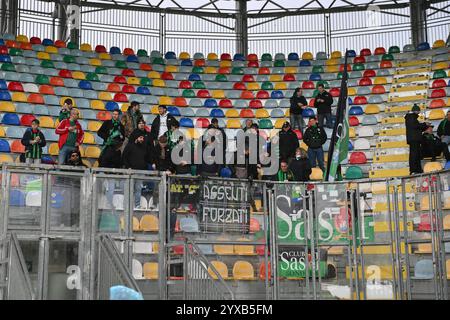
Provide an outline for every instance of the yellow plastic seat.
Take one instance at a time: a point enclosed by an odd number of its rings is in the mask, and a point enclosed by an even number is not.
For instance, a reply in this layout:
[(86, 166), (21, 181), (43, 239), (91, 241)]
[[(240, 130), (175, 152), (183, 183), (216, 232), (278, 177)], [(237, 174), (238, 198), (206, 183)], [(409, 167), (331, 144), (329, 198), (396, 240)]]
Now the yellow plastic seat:
[(85, 152), (83, 147), (81, 146), (79, 146), (79, 150), (81, 157), (85, 157)]
[(221, 60), (219, 64), (220, 68), (228, 68), (232, 66), (232, 61), (226, 60)]
[(439, 162), (427, 162), (424, 166), (424, 170), (423, 168), (424, 173), (434, 172), (437, 171), (441, 171), (443, 168), (441, 163)]
[(444, 69), (444, 70), (448, 68), (448, 62), (438, 62), (432, 65), (432, 71)]
[(37, 58), (41, 60), (50, 60), (50, 55), (46, 52), (38, 52), (36, 55)]
[(310, 175), (310, 179), (313, 180), (322, 180), (323, 178), (323, 173), (321, 169), (316, 167), (311, 169), (313, 170), (312, 171)]
[[(223, 255), (232, 255), (234, 254), (234, 250), (233, 245), (225, 245), (217, 244), (213, 246), (213, 249), (216, 254)], [(228, 239), (217, 239), (220, 240), (230, 240)]]
[(39, 116), (40, 127), (47, 128), (54, 128), (55, 126), (55, 124), (53, 118), (49, 116), (41, 116), (40, 118)]
[(443, 109), (434, 109), (430, 111), (428, 118), (430, 120), (440, 120), (445, 118), (445, 113)]
[(229, 129), (239, 129), (241, 128), (241, 124), (239, 120), (240, 119), (229, 119), (227, 122), (226, 128), (227, 127)]
[(351, 96), (355, 96), (357, 93), (356, 89), (353, 87), (349, 87), (348, 90), (348, 95)]
[(172, 73), (177, 73), (178, 71), (178, 66), (174, 65), (167, 65), (165, 68), (165, 72)]
[(91, 168), (92, 167), (91, 162), (86, 159), (82, 159), (82, 163), (88, 168)]
[(85, 132), (84, 135), (83, 143), (88, 144), (96, 144), (94, 136), (91, 134), (93, 133)]
[(285, 121), (286, 123), (286, 119), (278, 119), (275, 121), (274, 128), (277, 129), (281, 129), (284, 123)]
[(58, 54), (58, 48), (57, 48), (54, 46), (48, 46), (45, 48), (45, 52), (49, 53), (50, 54)]
[(377, 85), (382, 85), (387, 84), (387, 79), (384, 77), (376, 77), (374, 80), (374, 84)]
[(290, 117), (290, 109), (287, 109), (285, 113), (285, 117), (288, 118)]
[(181, 60), (185, 60), (190, 59), (190, 54), (187, 52), (181, 52), (179, 55), (179, 59)]
[(331, 54), (331, 58), (334, 59), (338, 59), (342, 58), (342, 53), (339, 51), (333, 51)]
[(145, 262), (143, 266), (143, 271), (144, 277), (145, 279), (154, 280), (158, 279), (158, 263), (156, 262)]
[(159, 104), (162, 105), (172, 105), (172, 98), (167, 96), (161, 96), (159, 99)]
[(283, 81), (283, 79), (281, 75), (277, 74), (272, 74), (271, 76), (270, 74), (269, 81), (272, 82), (278, 82)]
[(16, 112), (15, 104), (12, 103), (8, 101), (0, 101), (0, 112)]
[(206, 67), (204, 71), (207, 74), (217, 74), (217, 69), (214, 67), (208, 66), (210, 67)]
[(450, 279), (450, 259), (447, 259), (446, 262), (446, 267), (447, 279)]
[(149, 214), (144, 214), (146, 215), (143, 215), (140, 221), (140, 228), (142, 231), (151, 232), (157, 232), (159, 229), (159, 220), (157, 216)]
[(139, 219), (137, 217), (133, 216), (132, 219), (132, 230), (135, 232), (141, 231), (140, 226)]
[(349, 137), (351, 138), (355, 138), (356, 136), (356, 131), (354, 127), (350, 127), (349, 130)]
[(152, 83), (153, 86), (156, 87), (166, 87), (165, 81), (161, 79), (154, 79)]
[(247, 261), (246, 261), (238, 260), (240, 261), (236, 261), (233, 267), (233, 278), (236, 280), (255, 280), (254, 269), (252, 265)]
[(97, 121), (89, 121), (88, 124), (88, 130), (90, 131), (97, 132), (101, 126), (102, 124), (101, 122)]
[[(439, 48), (447, 46), (446, 45), (444, 40), (438, 39), (440, 40), (436, 40), (433, 44), (432, 48), (434, 49)], [(448, 271), (448, 268), (447, 269)]]
[(340, 63), (339, 59), (340, 60), (341, 59), (335, 58), (337, 59), (331, 58), (325, 61), (325, 65), (328, 66), (339, 65)]
[(5, 137), (6, 136), (5, 129), (4, 128), (0, 126), (0, 137)]
[[(423, 211), (428, 211), (430, 208), (429, 196), (428, 195), (425, 195), (421, 198), (420, 203), (420, 209)], [(435, 209), (435, 196), (432, 197), (433, 205), (433, 209)]]
[(225, 94), (224, 90), (213, 90), (211, 94), (212, 94), (212, 98), (217, 99), (223, 99), (225, 98)]
[(207, 60), (218, 60), (218, 55), (215, 53), (208, 53), (207, 58)]
[(297, 74), (298, 72), (298, 68), (296, 67), (289, 66), (291, 67), (285, 67), (285, 73), (288, 74)]
[(277, 90), (287, 90), (287, 84), (284, 82), (278, 82), (276, 83), (275, 84), (274, 89)]
[(154, 79), (160, 79), (160, 74), (158, 72), (154, 71), (150, 71), (147, 76), (149, 77), (147, 78)]
[(85, 80), (85, 76), (84, 72), (79, 71), (75, 71), (71, 73), (73, 74), (72, 75), (73, 79), (81, 80)]
[(5, 154), (0, 154), (0, 163), (13, 163), (14, 161), (11, 155)]
[(132, 85), (140, 85), (140, 81), (139, 78), (135, 77), (128, 77), (127, 80), (127, 84)]
[(265, 109), (257, 109), (255, 113), (256, 118), (269, 118), (270, 116), (267, 110)]
[(339, 72), (339, 67), (336, 65), (326, 65), (324, 69), (325, 72), (328, 73), (335, 73)]
[(419, 243), (416, 250), (414, 251), (417, 253), (432, 253), (432, 244), (430, 243)]
[(93, 66), (101, 66), (102, 64), (101, 60), (99, 59), (93, 58), (89, 60), (89, 64)]
[(151, 114), (155, 114), (155, 115), (159, 114), (158, 107), (157, 105), (153, 106), (151, 108)]
[[(210, 262), (216, 270), (223, 279), (229, 279), (228, 273), (228, 269), (226, 265), (221, 261), (214, 260)], [(208, 267), (208, 272), (212, 278), (217, 280), (218, 278), (216, 274), (211, 268), (212, 267)]]
[(28, 37), (25, 35), (17, 35), (16, 37), (16, 41), (18, 42), (27, 43), (29, 42)]
[(89, 158), (93, 158), (98, 159), (100, 155), (100, 151), (101, 152), (99, 148), (95, 146), (87, 146), (85, 152), (85, 156)]
[(53, 156), (55, 156), (59, 155), (59, 148), (57, 143), (54, 143), (50, 144), (50, 145), (48, 149), (48, 153)]
[[(230, 118), (239, 118), (239, 111), (238, 111), (235, 109), (228, 109), (225, 113), (225, 117)], [(240, 128), (240, 123), (239, 126)]]
[(27, 102), (27, 95), (25, 93), (21, 92), (13, 92), (11, 95), (11, 100), (17, 102)]
[(98, 56), (99, 59), (104, 60), (110, 60), (112, 59), (109, 53), (103, 52), (104, 53), (99, 53)]
[(99, 100), (92, 100), (90, 103), (91, 109), (100, 110), (105, 110), (105, 103), (104, 105), (103, 101)]
[(313, 54), (310, 52), (304, 52), (302, 55), (302, 60), (313, 60), (314, 58)]
[(98, 168), (99, 167), (99, 163), (97, 159), (93, 164), (92, 167), (93, 168)]
[(364, 113), (367, 114), (376, 114), (380, 113), (380, 107), (379, 109), (378, 105), (372, 104), (370, 104), (366, 106)]
[(80, 45), (80, 50), (85, 52), (89, 52), (92, 51), (92, 48), (90, 44), (84, 43)]
[(98, 99), (104, 101), (112, 101), (112, 97), (110, 93), (105, 91), (103, 91), (98, 93)]
[(198, 129), (192, 128), (188, 128), (185, 133), (188, 138), (193, 139), (195, 140), (200, 138), (201, 134)]
[[(255, 249), (253, 245), (234, 245), (234, 253), (238, 255), (255, 255)], [(240, 241), (244, 241), (242, 242), (249, 241), (249, 240), (245, 238), (241, 238), (237, 240)]]
[(259, 83), (255, 82), (249, 82), (251, 83), (247, 83), (247, 90), (251, 91), (255, 91), (260, 90), (260, 86)]

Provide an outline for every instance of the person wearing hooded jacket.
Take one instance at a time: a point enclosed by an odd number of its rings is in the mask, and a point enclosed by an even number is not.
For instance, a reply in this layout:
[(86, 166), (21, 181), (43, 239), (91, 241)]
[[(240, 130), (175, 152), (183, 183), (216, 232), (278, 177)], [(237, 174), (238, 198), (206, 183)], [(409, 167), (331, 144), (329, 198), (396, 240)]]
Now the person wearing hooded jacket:
[(310, 163), (305, 150), (301, 148), (297, 148), (296, 151), (295, 158), (291, 160), (289, 164), (289, 168), (293, 173), (295, 177), (295, 181), (300, 181), (304, 182), (309, 181), (309, 177), (312, 171)]
[[(121, 168), (121, 161), (117, 161), (120, 157), (120, 149), (125, 138), (125, 130), (123, 125), (120, 121), (120, 110), (116, 109), (117, 110), (112, 111), (112, 119), (104, 121), (102, 125), (98, 131), (97, 130), (97, 135), (104, 140), (102, 151), (99, 158), (99, 163), (100, 167), (104, 167)], [(119, 154), (116, 152), (119, 151)]]
[(308, 127), (305, 131), (303, 138), (304, 143), (309, 147), (307, 153), (312, 167), (316, 167), (316, 158), (318, 163), (319, 168), (323, 171), (325, 170), (324, 163), (324, 156), (323, 145), (327, 139), (327, 135), (323, 127), (317, 124), (316, 118), (310, 118), (308, 125)]
[(288, 161), (295, 156), (295, 151), (299, 146), (298, 138), (295, 132), (293, 131), (289, 122), (285, 122), (282, 127), (281, 131), (279, 133), (279, 145), (280, 159)]
[(290, 118), (291, 124), (293, 129), (299, 129), (303, 134), (303, 124), (304, 126), (302, 113), (308, 104), (306, 98), (303, 96), (301, 88), (296, 88), (294, 92), (292, 97), (290, 99)]
[(406, 134), (407, 142), (410, 148), (409, 153), (409, 160), (410, 174), (417, 174), (423, 172), (421, 165), (421, 152), (422, 132), (426, 130), (429, 124), (425, 123), (421, 123), (418, 121), (420, 110), (419, 106), (415, 103), (410, 112), (405, 115)]

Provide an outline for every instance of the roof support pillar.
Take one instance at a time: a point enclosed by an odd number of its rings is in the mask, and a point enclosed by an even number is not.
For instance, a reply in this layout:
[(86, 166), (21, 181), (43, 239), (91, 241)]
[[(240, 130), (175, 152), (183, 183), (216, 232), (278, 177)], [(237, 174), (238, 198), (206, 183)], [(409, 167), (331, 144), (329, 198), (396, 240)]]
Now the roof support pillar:
[(411, 37), (412, 43), (417, 49), (418, 44), (422, 42), (427, 42), (427, 28), (426, 21), (427, 17), (426, 13), (427, 5), (425, 0), (410, 0), (410, 11), (411, 33)]
[(18, 23), (19, 0), (1, 0), (0, 13), (0, 34), (7, 33), (17, 35)]
[(236, 9), (237, 9), (235, 26), (236, 38), (236, 52), (242, 54), (246, 56), (248, 53), (248, 28), (247, 5), (247, 0), (236, 0)]

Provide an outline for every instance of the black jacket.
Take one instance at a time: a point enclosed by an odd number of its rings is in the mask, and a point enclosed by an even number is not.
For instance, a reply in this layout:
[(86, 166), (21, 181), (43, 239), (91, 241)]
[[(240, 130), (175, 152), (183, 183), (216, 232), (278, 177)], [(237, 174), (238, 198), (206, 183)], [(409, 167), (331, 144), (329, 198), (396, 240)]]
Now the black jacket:
[[(318, 93), (318, 94), (315, 99), (314, 106), (316, 107), (318, 115), (319, 114), (324, 114), (331, 113), (331, 107), (333, 103), (333, 99), (331, 95), (326, 91), (322, 92), (324, 93)], [(325, 102), (320, 102), (316, 101), (319, 99), (323, 99), (324, 101)]]
[(327, 135), (325, 131), (322, 127), (315, 125), (316, 126), (311, 126), (306, 129), (303, 138), (304, 143), (310, 148), (315, 149), (320, 148), (325, 143), (327, 139)]
[(123, 152), (122, 158), (124, 167), (133, 169), (138, 170), (148, 170), (148, 165), (151, 161), (151, 156), (148, 151), (149, 150), (145, 143), (140, 144), (133, 141), (129, 141), (125, 148)]
[[(169, 149), (168, 144), (165, 148), (165, 150), (162, 150), (160, 145), (158, 143), (155, 147), (155, 153), (153, 159), (157, 171), (165, 171), (169, 170), (173, 172), (175, 172), (175, 170), (173, 164), (171, 160), (171, 152)], [(163, 151), (164, 153), (164, 157), (162, 157)]]
[(134, 143), (137, 138), (142, 135), (144, 135), (144, 143), (148, 150), (147, 151), (147, 159), (149, 163), (153, 163), (154, 162), (155, 152), (155, 147), (153, 138), (150, 132), (148, 132), (145, 130), (143, 130), (136, 129), (130, 134), (129, 139), (129, 143), (132, 142)]
[(439, 137), (444, 136), (450, 136), (450, 121), (446, 120), (448, 119), (446, 118), (442, 121), (441, 121), (439, 125), (437, 130), (437, 134)]
[(420, 143), (422, 140), (422, 131), (424, 131), (427, 127), (428, 126), (424, 123), (420, 123), (418, 120), (419, 115), (415, 113), (411, 112), (407, 114), (406, 114), (404, 118), (405, 118), (406, 131), (407, 142), (408, 144), (413, 143)]
[(423, 133), (422, 138), (421, 144), (422, 152), (421, 151), (422, 157), (435, 157), (438, 153), (439, 155), (442, 151), (441, 145), (443, 144), (445, 145), (438, 137), (433, 134), (425, 133)]
[[(26, 152), (27, 151), (31, 150), (33, 145), (29, 142), (32, 140), (32, 129), (30, 128), (28, 128), (25, 132), (21, 140), (22, 145), (26, 146), (25, 147)], [(40, 138), (40, 143), (39, 141), (38, 145), (41, 149), (46, 146), (46, 141), (44, 136), (42, 132), (38, 129), (38, 134)]]
[[(112, 120), (105, 120), (102, 125), (97, 132), (97, 135), (104, 140), (105, 143), (109, 136), (110, 131), (113, 127), (113, 123)], [(122, 123), (119, 120), (119, 128), (121, 135), (117, 140), (117, 142), (123, 142), (125, 137), (125, 129)]]
[[(158, 138), (160, 126), (160, 115), (158, 115), (154, 120), (152, 123), (151, 128), (151, 135), (154, 141), (157, 141), (159, 137)], [(172, 115), (168, 114), (167, 115), (167, 129), (170, 129), (170, 124), (171, 122), (175, 122), (177, 121)]]
[(298, 90), (297, 88), (294, 92), (293, 96), (290, 99), (290, 114), (294, 114), (296, 115), (301, 114), (303, 109), (299, 106), (298, 107), (298, 103), (300, 103), (305, 106), (309, 105), (308, 104), (306, 99), (302, 94), (299, 98), (297, 95)]
[(109, 168), (122, 168), (123, 165), (122, 160), (122, 155), (120, 149), (118, 149), (114, 147), (109, 146), (104, 149), (99, 158), (99, 165), (100, 167)]
[(82, 158), (80, 153), (81, 152), (77, 151), (78, 155), (78, 161), (76, 162), (70, 160), (71, 153), (68, 153), (64, 163), (65, 165), (81, 167), (85, 167), (86, 169), (86, 165), (82, 162)]
[(298, 159), (293, 159), (290, 163), (289, 165), (289, 169), (293, 172), (296, 181), (309, 181), (309, 177), (312, 171), (310, 162), (307, 158), (301, 159), (302, 158)]
[(279, 141), (280, 159), (282, 159), (286, 160), (294, 156), (295, 156), (295, 151), (299, 146), (298, 138), (295, 132), (291, 129), (287, 131), (281, 130), (279, 133)]

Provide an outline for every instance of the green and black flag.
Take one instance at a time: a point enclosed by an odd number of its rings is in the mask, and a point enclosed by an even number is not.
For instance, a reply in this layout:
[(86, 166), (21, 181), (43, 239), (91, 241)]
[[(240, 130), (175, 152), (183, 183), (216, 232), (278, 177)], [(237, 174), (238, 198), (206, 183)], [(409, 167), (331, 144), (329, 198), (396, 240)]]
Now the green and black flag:
[(348, 80), (347, 63), (348, 55), (346, 50), (343, 74), (342, 78), (336, 114), (336, 121), (334, 127), (329, 150), (328, 153), (327, 169), (325, 179), (327, 181), (335, 181), (337, 175), (340, 176), (340, 165), (343, 160), (347, 159), (348, 154), (349, 134), (348, 111)]

